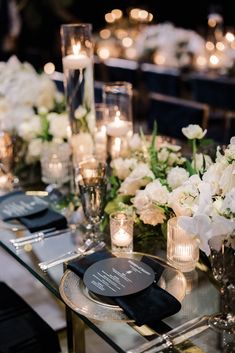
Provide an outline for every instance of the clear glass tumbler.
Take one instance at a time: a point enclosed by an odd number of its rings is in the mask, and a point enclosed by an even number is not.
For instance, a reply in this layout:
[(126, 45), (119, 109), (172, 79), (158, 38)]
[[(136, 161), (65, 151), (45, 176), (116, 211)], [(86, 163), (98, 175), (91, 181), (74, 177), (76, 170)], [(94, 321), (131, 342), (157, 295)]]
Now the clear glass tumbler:
[(126, 212), (115, 212), (110, 215), (110, 227), (111, 245), (112, 251), (117, 252), (132, 252), (133, 250), (133, 224), (134, 226), (133, 216), (125, 213)]
[(197, 239), (193, 235), (189, 234), (185, 231), (178, 225), (178, 221), (177, 217), (169, 219), (167, 226), (167, 258), (170, 264), (183, 272), (189, 272), (194, 270), (197, 262), (199, 258), (199, 244)]

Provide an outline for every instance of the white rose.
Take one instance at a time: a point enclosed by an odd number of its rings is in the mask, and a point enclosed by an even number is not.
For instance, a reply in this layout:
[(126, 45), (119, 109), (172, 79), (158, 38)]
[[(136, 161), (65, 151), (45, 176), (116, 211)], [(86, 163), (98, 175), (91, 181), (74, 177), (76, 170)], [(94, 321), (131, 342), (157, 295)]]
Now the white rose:
[(120, 189), (119, 188), (120, 193), (128, 195), (134, 195), (138, 189), (139, 189), (143, 186), (147, 185), (153, 178), (154, 180), (154, 175), (153, 173), (146, 164), (142, 163), (140, 163), (122, 183)]
[(176, 215), (177, 216), (190, 216), (194, 213), (197, 208), (197, 206), (199, 194), (198, 190), (193, 185), (186, 182), (185, 184), (175, 189), (171, 192), (169, 196), (169, 200), (168, 205), (172, 208)]
[(169, 192), (168, 191), (166, 187), (167, 186), (162, 186), (162, 184), (158, 181), (160, 180), (154, 180), (154, 181), (148, 184), (145, 189), (149, 197), (152, 201), (162, 205), (166, 204), (168, 201)]
[(168, 174), (167, 177), (167, 182), (172, 189), (174, 189), (182, 185), (189, 177), (189, 173), (183, 168), (177, 166), (177, 167), (171, 169)]
[(143, 222), (145, 224), (149, 224), (153, 226), (157, 226), (155, 225), (164, 223), (166, 217), (164, 211), (161, 207), (151, 204), (149, 206), (142, 209), (140, 213), (140, 218)]
[(151, 201), (149, 197), (147, 192), (144, 190), (138, 190), (136, 193), (135, 197), (132, 200), (133, 203), (135, 208), (137, 209), (137, 213), (138, 213), (144, 208), (150, 205), (151, 203)]
[[(213, 163), (210, 156), (205, 154), (199, 153), (201, 154), (196, 154), (195, 158), (196, 162), (196, 170), (199, 171), (207, 170), (209, 167), (209, 166), (213, 164)], [(194, 161), (192, 161), (192, 165), (194, 168)]]
[(205, 135), (207, 132), (207, 130), (205, 130), (203, 131), (201, 127), (199, 125), (191, 124), (184, 128), (182, 128), (182, 133), (189, 139), (202, 139)]
[(42, 151), (43, 143), (41, 139), (37, 138), (35, 139), (33, 139), (29, 142), (27, 154), (27, 162), (30, 163), (31, 163), (39, 159)]
[(86, 107), (85, 109), (84, 107), (80, 105), (75, 111), (74, 115), (76, 119), (81, 120), (79, 119), (85, 118), (85, 117), (87, 113)]
[(65, 114), (49, 113), (47, 117), (48, 120), (50, 124), (49, 127), (49, 131), (53, 137), (57, 138), (61, 138), (61, 139), (65, 138), (66, 139), (67, 138), (69, 122), (68, 119), (67, 114)]
[(129, 146), (131, 149), (132, 150), (136, 151), (141, 150), (142, 144), (141, 138), (140, 138), (139, 134), (135, 133), (130, 139), (128, 142)]
[(131, 172), (137, 165), (137, 160), (133, 158), (129, 159), (118, 158), (113, 160), (112, 159), (111, 166), (114, 170), (115, 175), (120, 179), (123, 180), (128, 177)]
[(222, 205), (222, 210), (226, 212), (227, 211), (233, 213), (231, 214), (235, 214), (235, 186), (234, 189), (233, 187), (229, 193), (228, 192), (224, 199)]
[(18, 130), (19, 136), (23, 138), (24, 140), (29, 141), (34, 138), (41, 133), (41, 121), (39, 116), (35, 115), (30, 120), (26, 121), (19, 125)]

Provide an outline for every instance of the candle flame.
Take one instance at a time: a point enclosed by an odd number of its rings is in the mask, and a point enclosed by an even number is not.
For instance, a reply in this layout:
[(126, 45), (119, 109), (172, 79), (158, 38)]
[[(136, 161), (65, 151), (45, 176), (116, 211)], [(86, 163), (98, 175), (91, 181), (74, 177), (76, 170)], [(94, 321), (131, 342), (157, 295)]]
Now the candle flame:
[(120, 116), (121, 114), (119, 110), (116, 112), (116, 114), (114, 120), (115, 122), (119, 122), (120, 120)]
[(81, 48), (81, 43), (79, 42), (76, 43), (78, 44), (74, 44), (72, 45), (73, 53), (74, 55), (78, 56), (80, 52)]

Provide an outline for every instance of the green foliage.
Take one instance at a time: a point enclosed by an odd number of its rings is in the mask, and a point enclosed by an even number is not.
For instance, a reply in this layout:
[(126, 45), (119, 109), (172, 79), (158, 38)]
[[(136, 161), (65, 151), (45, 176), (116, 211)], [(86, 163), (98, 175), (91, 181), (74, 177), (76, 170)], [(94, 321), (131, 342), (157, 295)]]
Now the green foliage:
[(116, 198), (111, 201), (108, 202), (105, 208), (105, 212), (109, 215), (114, 212), (117, 211), (121, 211), (130, 209), (132, 207), (130, 203), (131, 196), (127, 195), (118, 195)]

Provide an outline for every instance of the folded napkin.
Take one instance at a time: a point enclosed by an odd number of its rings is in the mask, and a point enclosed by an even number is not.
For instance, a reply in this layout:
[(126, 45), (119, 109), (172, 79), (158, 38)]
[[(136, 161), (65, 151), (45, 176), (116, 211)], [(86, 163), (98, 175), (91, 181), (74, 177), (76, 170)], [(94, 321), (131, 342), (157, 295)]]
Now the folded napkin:
[[(158, 286), (157, 283), (165, 268), (156, 261), (148, 256), (143, 256), (141, 260), (143, 262), (150, 266), (155, 272), (155, 282), (147, 288), (138, 293), (125, 296), (112, 298), (116, 304), (117, 304), (122, 308), (129, 318), (133, 319), (136, 323), (136, 324), (140, 326), (149, 322), (158, 321), (163, 319), (176, 313), (181, 309), (181, 305), (179, 301), (169, 293)], [(85, 256), (80, 259), (72, 261), (68, 264), (68, 268), (78, 275), (81, 278), (83, 278), (85, 271), (94, 263), (98, 261), (110, 258), (114, 256), (107, 251), (100, 251), (89, 255)]]
[[(34, 214), (29, 216), (16, 218), (21, 223), (29, 230), (32, 232), (49, 228), (63, 229), (67, 227), (67, 221), (65, 217), (61, 214), (49, 208), (36, 214)], [(0, 197), (0, 205), (1, 207), (1, 202), (5, 201), (7, 198), (19, 195), (24, 193), (21, 191), (15, 191), (10, 193), (9, 193)]]

